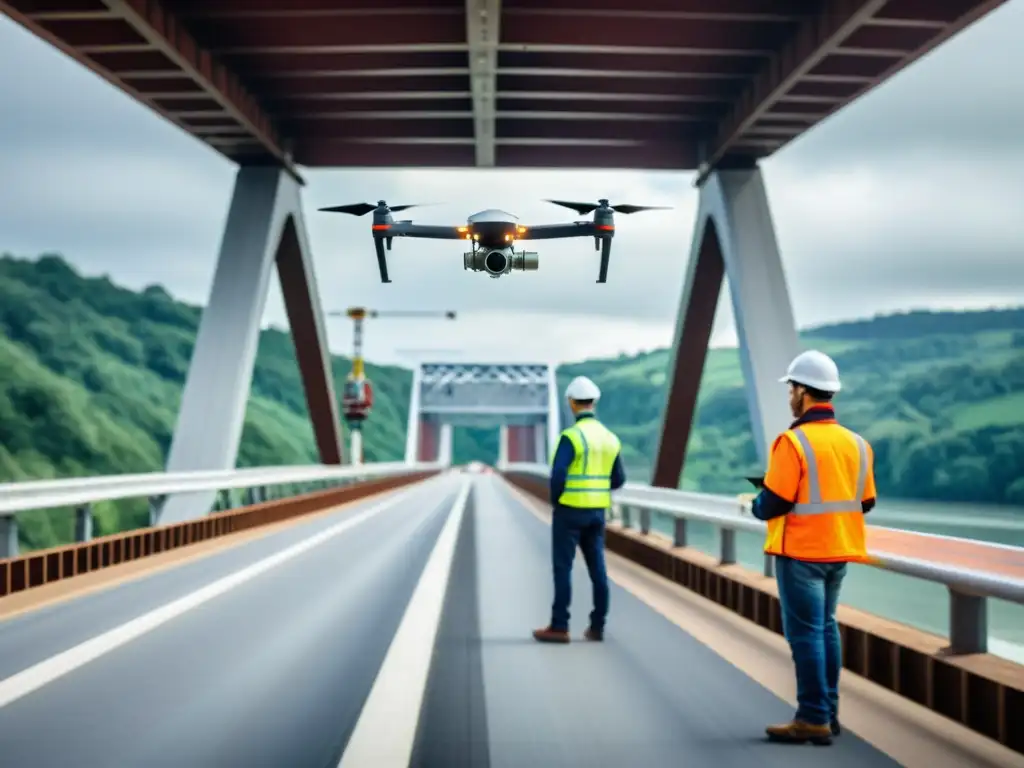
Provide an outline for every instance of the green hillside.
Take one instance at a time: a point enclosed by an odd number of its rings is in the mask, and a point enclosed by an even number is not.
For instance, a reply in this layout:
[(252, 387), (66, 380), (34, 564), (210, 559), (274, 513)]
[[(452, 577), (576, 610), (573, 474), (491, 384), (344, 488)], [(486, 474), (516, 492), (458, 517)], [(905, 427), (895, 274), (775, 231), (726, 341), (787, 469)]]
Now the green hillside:
[[(0, 482), (56, 477), (160, 470), (168, 447), (201, 310), (175, 301), (159, 286), (137, 293), (118, 287), (106, 278), (83, 278), (56, 255), (29, 261), (0, 257)], [(317, 459), (290, 334), (271, 328), (261, 336), (238, 462), (239, 466), (313, 464)], [(403, 458), (411, 372), (402, 368), (367, 365), (367, 374), (375, 382), (375, 411), (363, 442), (368, 462)], [(22, 543), (27, 549), (69, 540), (73, 533), (71, 514), (59, 511), (20, 515)], [(103, 533), (141, 524), (147, 513), (142, 501), (97, 507), (97, 529)], [(461, 458), (497, 450), (496, 434), (460, 433), (455, 444)], [(352, 367), (348, 358), (333, 358), (336, 392)]]
[[(102, 278), (83, 278), (56, 255), (33, 260), (0, 257), (0, 481), (154, 470), (162, 468), (201, 310), (176, 301), (158, 286), (136, 294)], [(838, 402), (843, 421), (864, 432), (877, 447), (880, 490), (891, 496), (1024, 503), (1024, 310), (966, 313), (914, 313), (816, 329), (805, 334), (806, 341), (836, 356), (849, 387)], [(307, 464), (317, 459), (289, 334), (272, 329), (262, 332), (238, 465)], [(736, 350), (713, 350), (706, 366), (696, 430), (684, 480), (685, 486), (724, 492), (743, 490), (742, 477), (757, 469)], [(667, 351), (566, 365), (558, 373), (563, 385), (579, 372), (592, 376), (604, 390), (601, 415), (623, 437), (626, 460), (634, 479), (646, 480), (658, 437), (657, 423), (663, 401)], [(404, 368), (367, 365), (378, 399), (364, 443), (367, 461), (398, 460), (403, 453), (411, 373)], [(72, 537), (72, 515), (58, 511), (21, 516), (22, 542), (26, 548), (52, 545)], [(454, 459), (494, 461), (497, 451), (496, 430), (456, 430)], [(101, 533), (141, 524), (146, 513), (141, 501), (99, 506), (96, 523)], [(351, 365), (348, 358), (333, 358), (337, 392)]]
[[(876, 475), (880, 493), (893, 497), (1015, 504), (1024, 505), (1024, 309), (962, 313), (915, 312), (813, 329), (802, 333), (804, 346), (818, 348), (835, 357), (844, 378), (844, 390), (835, 401), (840, 420), (872, 441), (876, 455)], [(756, 460), (737, 349), (718, 349), (710, 351), (701, 384), (696, 427), (688, 452), (682, 487), (711, 492), (731, 493), (746, 490), (743, 477), (763, 471)], [(590, 375), (602, 389), (601, 418), (624, 438), (624, 457), (631, 475), (647, 481), (657, 446), (669, 352), (660, 350), (643, 355), (565, 365), (558, 372), (562, 387), (575, 375)]]

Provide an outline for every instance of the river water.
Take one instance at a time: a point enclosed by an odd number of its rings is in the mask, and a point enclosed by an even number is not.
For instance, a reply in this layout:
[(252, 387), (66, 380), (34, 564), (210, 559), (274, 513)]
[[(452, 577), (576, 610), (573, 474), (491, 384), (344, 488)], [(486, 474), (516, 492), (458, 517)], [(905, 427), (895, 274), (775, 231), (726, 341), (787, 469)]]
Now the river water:
[[(1024, 508), (1018, 508), (895, 500), (884, 502), (869, 514), (869, 522), (876, 525), (1024, 547)], [(948, 636), (949, 596), (944, 586), (923, 580), (859, 565), (853, 565), (844, 583), (841, 598), (844, 604), (943, 636)], [(989, 600), (989, 652), (1024, 664), (1024, 606), (997, 600)], [(744, 565), (759, 571), (763, 564), (763, 536), (740, 532), (737, 536), (737, 559)], [(687, 525), (688, 545), (710, 554), (718, 555), (718, 534), (710, 525), (692, 522)], [(670, 519), (652, 515), (652, 528), (669, 535), (673, 532)]]

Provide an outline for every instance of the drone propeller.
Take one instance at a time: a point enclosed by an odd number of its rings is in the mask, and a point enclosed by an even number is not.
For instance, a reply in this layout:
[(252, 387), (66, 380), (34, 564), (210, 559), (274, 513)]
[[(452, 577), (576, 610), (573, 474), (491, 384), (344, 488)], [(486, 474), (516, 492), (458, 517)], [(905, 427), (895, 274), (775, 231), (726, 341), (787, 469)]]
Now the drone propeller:
[(360, 203), (322, 208), (318, 210), (325, 212), (334, 212), (345, 213), (357, 216), (362, 216), (368, 213), (376, 211), (381, 213), (398, 212), (418, 206), (413, 204), (394, 206), (389, 207), (384, 200), (379, 200), (376, 206), (368, 203)]
[(584, 203), (554, 200), (546, 200), (548, 202), (573, 210), (582, 215), (585, 215), (593, 211), (600, 209), (607, 211), (613, 211), (618, 213), (627, 214), (650, 210), (667, 210), (670, 208), (658, 206), (641, 206), (625, 204), (610, 207), (608, 199), (602, 199), (595, 203)]

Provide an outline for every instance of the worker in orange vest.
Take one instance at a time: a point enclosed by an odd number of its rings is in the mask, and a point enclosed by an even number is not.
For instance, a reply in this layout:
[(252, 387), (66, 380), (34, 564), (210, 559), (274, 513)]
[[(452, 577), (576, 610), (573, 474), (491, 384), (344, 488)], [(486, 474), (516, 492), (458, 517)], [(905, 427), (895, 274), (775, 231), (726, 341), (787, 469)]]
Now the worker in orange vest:
[(777, 581), (785, 636), (790, 646), (796, 669), (798, 707), (792, 722), (766, 728), (771, 740), (829, 745), (840, 732), (838, 717), (838, 686), (842, 663), (841, 640), (835, 614), (848, 563), (866, 560), (864, 515), (874, 507), (876, 498), (872, 448), (864, 438), (839, 424), (831, 401), (840, 388), (838, 368), (832, 359), (819, 351), (806, 351), (794, 359), (782, 381), (789, 384), (789, 403), (795, 422), (774, 441), (761, 490), (756, 497), (750, 498), (752, 515), (767, 522), (765, 553), (775, 556)]

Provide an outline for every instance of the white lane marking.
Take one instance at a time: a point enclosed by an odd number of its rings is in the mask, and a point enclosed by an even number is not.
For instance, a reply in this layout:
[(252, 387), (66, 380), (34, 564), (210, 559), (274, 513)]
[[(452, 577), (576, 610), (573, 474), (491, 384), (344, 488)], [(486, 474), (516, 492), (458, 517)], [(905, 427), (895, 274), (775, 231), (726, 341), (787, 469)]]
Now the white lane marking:
[(459, 493), (414, 591), (337, 768), (407, 768), (410, 762), (427, 683), (430, 666), (462, 520), (473, 480), (467, 479)]
[(411, 488), (399, 493), (316, 534), (251, 565), (246, 566), (195, 591), (116, 627), (0, 681), (0, 707), (5, 706), (55, 680), (177, 617), (225, 593), (339, 535), (406, 499), (414, 493), (422, 492), (424, 485), (417, 484)]

